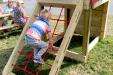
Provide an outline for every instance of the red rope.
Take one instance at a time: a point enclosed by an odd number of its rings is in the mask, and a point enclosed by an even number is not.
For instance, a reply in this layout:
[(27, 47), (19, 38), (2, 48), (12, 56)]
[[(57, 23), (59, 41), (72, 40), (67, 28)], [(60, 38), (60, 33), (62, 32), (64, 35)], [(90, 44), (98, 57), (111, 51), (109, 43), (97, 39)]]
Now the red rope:
[(25, 72), (31, 75), (36, 75), (26, 69), (24, 68), (22, 68), (16, 65), (12, 64), (12, 66), (16, 67), (15, 68)]
[[(57, 22), (53, 32), (52, 37), (54, 36), (55, 32), (59, 22), (59, 20), (62, 14), (63, 8), (63, 6), (61, 10), (61, 11), (57, 20)], [(45, 57), (47, 53), (47, 50), (44, 55), (44, 60), (45, 62)], [(48, 64), (48, 66), (51, 66), (51, 64)], [(50, 7), (50, 9), (49, 12), (51, 9)], [(47, 64), (47, 63), (46, 62), (46, 64)]]
[[(16, 65), (11, 65), (18, 69), (27, 73), (31, 75), (35, 75), (33, 73), (27, 70), (29, 63), (28, 61), (26, 64), (25, 62), (24, 68), (22, 68)], [(58, 19), (53, 19), (51, 20), (56, 20), (57, 22), (54, 28), (52, 36), (52, 38), (55, 34), (56, 36), (55, 32), (58, 25), (59, 21), (69, 22), (70, 21), (62, 20), (60, 19), (62, 14), (63, 8), (63, 6), (59, 15)], [(31, 54), (27, 54), (23, 51), (18, 51), (18, 53), (26, 56), (29, 60), (34, 58), (33, 57), (34, 50), (32, 48), (32, 53)], [(47, 50), (43, 56), (43, 60), (44, 58), (45, 64), (49, 67), (51, 67), (53, 65), (46, 63), (45, 59), (47, 54)], [(40, 67), (36, 74), (36, 75), (40, 75), (39, 74), (42, 69), (42, 64), (40, 64)], [(51, 11), (51, 7), (50, 5), (49, 12)]]
[(51, 18), (51, 20), (60, 21), (66, 22), (70, 22), (71, 21), (59, 19), (55, 19)]
[(37, 75), (39, 75), (42, 68), (42, 64), (40, 64), (39, 69), (36, 74)]
[(28, 54), (23, 51), (18, 51), (18, 53), (25, 56), (29, 59), (33, 59), (33, 55), (32, 57), (33, 54), (29, 53), (31, 54)]
[[(69, 23), (70, 21), (62, 19), (50, 18), (50, 20), (56, 21), (67, 22)], [(41, 17), (39, 16), (34, 16), (37, 17)]]
[(61, 17), (63, 9), (63, 6), (61, 10), (61, 11), (56, 24), (55, 29), (54, 27), (52, 38), (54, 34), (58, 25), (60, 17)]

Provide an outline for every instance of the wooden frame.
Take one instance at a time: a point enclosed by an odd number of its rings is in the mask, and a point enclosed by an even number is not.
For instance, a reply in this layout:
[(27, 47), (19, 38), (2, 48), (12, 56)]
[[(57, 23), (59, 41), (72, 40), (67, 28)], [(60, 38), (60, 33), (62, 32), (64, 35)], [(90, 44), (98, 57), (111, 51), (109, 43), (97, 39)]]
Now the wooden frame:
[(93, 5), (93, 9), (94, 9), (99, 6), (109, 1), (110, 0), (100, 0)]
[(97, 36), (89, 45), (88, 49), (88, 53), (92, 50), (99, 41), (99, 36)]
[(12, 14), (0, 14), (0, 18), (2, 18), (10, 16)]
[[(66, 20), (69, 19), (70, 16), (71, 18), (69, 25), (66, 22), (66, 25), (64, 29), (65, 29), (65, 34), (62, 42), (59, 48), (59, 51), (57, 52), (55, 52), (51, 50), (49, 50), (49, 54), (50, 53), (54, 55), (56, 55), (56, 57), (50, 72), (49, 75), (58, 75), (59, 70), (62, 64), (62, 62), (64, 58), (65, 57), (72, 58), (70, 59), (77, 60), (82, 62), (86, 62), (86, 60), (88, 56), (89, 53), (94, 46), (98, 43), (100, 36), (96, 37), (91, 43), (89, 43), (90, 35), (90, 30), (92, 18), (92, 8), (89, 3), (89, 0), (79, 0), (80, 2), (76, 4), (76, 3), (77, 2), (73, 3), (74, 0), (65, 0), (67, 1), (63, 0), (38, 0), (36, 4), (35, 5), (36, 9), (35, 7), (33, 14), (30, 18), (30, 19), (24, 28), (24, 29), (20, 37), (16, 46), (13, 51), (12, 56), (11, 54), (10, 58), (3, 71), (3, 75), (17, 75), (13, 73), (12, 72), (13, 68), (12, 64), (15, 64), (16, 62), (17, 57), (18, 59), (19, 53), (18, 55), (17, 51), (22, 49), (24, 45), (24, 37), (27, 30), (30, 24), (35, 20), (35, 16), (33, 16), (38, 14), (41, 9), (41, 6), (47, 6), (45, 5), (49, 6), (52, 5), (56, 7), (56, 6), (58, 7), (62, 5), (63, 4), (64, 4), (65, 10), (65, 18)], [(84, 16), (84, 26), (83, 43), (83, 53), (81, 54), (67, 50), (71, 40), (72, 36), (74, 35), (75, 29), (78, 23), (82, 13), (83, 9), (86, 9), (87, 12), (84, 14), (87, 15), (87, 16), (88, 17)], [(54, 43), (58, 41), (58, 40), (62, 38), (61, 36), (57, 36), (55, 37), (54, 38)], [(73, 14), (72, 14), (73, 8), (72, 10), (68, 12), (67, 9), (68, 11), (68, 6), (70, 6), (74, 7), (74, 11)], [(95, 9), (98, 6), (102, 5), (99, 2), (99, 4), (93, 6)], [(105, 15), (102, 21), (105, 21), (106, 16)], [(100, 28), (103, 30), (106, 28), (102, 26), (104, 28)], [(71, 12), (72, 16), (70, 15), (69, 17), (69, 12), (70, 14)], [(108, 11), (106, 10), (105, 10), (106, 12)], [(104, 22), (103, 25), (105, 24)]]
[[(0, 32), (2, 30), (9, 29), (20, 26), (16, 24), (14, 24), (9, 26), (5, 25), (7, 26), (1, 26), (0, 28)], [(11, 14), (0, 14), (0, 18), (2, 18), (11, 16)]]
[(20, 25), (12, 25), (10, 26), (4, 26), (0, 27), (0, 32), (2, 30), (14, 28), (14, 27), (18, 27)]
[(47, 4), (47, 6), (51, 5), (56, 7), (60, 6), (61, 8), (61, 5), (69, 7), (69, 6), (73, 7), (71, 6), (75, 7), (75, 5), (76, 5), (80, 2), (76, 0), (40, 0), (38, 1), (41, 5), (42, 3), (45, 7)]
[(105, 38), (106, 34), (107, 23), (108, 19), (108, 14), (109, 8), (108, 10), (109, 7), (107, 6), (109, 6), (107, 2), (106, 4), (104, 4), (103, 8), (102, 21), (101, 29), (100, 38), (101, 39)]

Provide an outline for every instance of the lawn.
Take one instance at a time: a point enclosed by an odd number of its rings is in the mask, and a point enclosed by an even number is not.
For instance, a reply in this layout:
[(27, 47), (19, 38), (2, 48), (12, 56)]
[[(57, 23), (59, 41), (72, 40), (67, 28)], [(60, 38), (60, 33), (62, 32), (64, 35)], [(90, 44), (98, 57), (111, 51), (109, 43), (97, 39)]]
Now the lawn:
[[(107, 37), (99, 42), (96, 46), (90, 53), (88, 58), (88, 62), (86, 63), (82, 63), (66, 58), (65, 59), (62, 65), (59, 75), (113, 75), (113, 38), (109, 36), (110, 37)], [(10, 56), (16, 44), (20, 34), (22, 30), (17, 28), (12, 29), (10, 32), (4, 33), (2, 30), (0, 33), (0, 75), (1, 75), (2, 71)], [(82, 37), (78, 36), (80, 37), (73, 37), (71, 44), (70, 42), (69, 50), (81, 53), (82, 46), (81, 48), (82, 42)], [(29, 66), (29, 70), (35, 72), (36, 72), (38, 67), (40, 66), (36, 64), (35, 65), (32, 61), (31, 64)], [(19, 58), (19, 60), (17, 64), (18, 65), (22, 66), (22, 63), (28, 59), (24, 58), (26, 57), (22, 55)], [(47, 58), (47, 62), (52, 64), (54, 60), (55, 57), (52, 55), (48, 55), (46, 56)], [(45, 65), (44, 64), (43, 69), (41, 72), (44, 72), (47, 73), (43, 75), (48, 75), (48, 74), (50, 70), (50, 68), (49, 68)], [(62, 31), (63, 31), (63, 23), (64, 22), (60, 23), (58, 27), (56, 32), (59, 33)], [(13, 72), (14, 72), (18, 75), (28, 75), (23, 72), (16, 69), (14, 69)], [(27, 46), (26, 45), (23, 49), (25, 52), (30, 53), (31, 51), (29, 47)], [(51, 24), (55, 25), (56, 24), (55, 22), (51, 22)], [(60, 44), (60, 40), (56, 45), (59, 46)], [(60, 29), (61, 31), (58, 30)]]
[[(113, 75), (113, 38), (111, 37), (106, 37), (106, 38), (98, 43), (95, 48), (91, 51), (89, 55), (88, 62), (86, 64), (71, 60), (67, 58), (65, 58), (64, 62), (63, 62), (61, 70), (59, 75)], [(19, 35), (16, 33), (19, 33), (15, 31), (15, 36), (14, 34), (6, 37), (2, 37), (0, 40), (0, 75), (2, 71), (9, 58), (10, 54), (11, 56), (12, 51), (15, 46), (15, 45), (17, 42)], [(50, 55), (48, 55), (47, 58), (47, 62), (52, 63), (53, 61), (54, 56)], [(79, 45), (75, 44), (75, 42), (72, 42), (74, 45), (78, 45), (74, 47), (73, 45), (70, 45), (70, 49), (73, 50), (79, 49), (79, 47)], [(33, 62), (30, 66), (31, 66), (30, 70), (36, 71), (34, 69), (38, 67), (38, 66), (37, 64), (34, 68)], [(21, 57), (20, 60), (22, 60), (18, 63), (17, 63), (18, 65), (24, 61), (26, 60), (24, 56), (19, 56)], [(21, 72), (21, 75), (26, 75), (20, 71), (16, 70), (13, 71), (17, 73), (17, 75), (20, 75)], [(49, 71), (49, 70), (46, 66), (42, 67), (45, 69), (42, 71), (48, 73)], [(28, 47), (25, 47), (24, 50), (28, 52)], [(78, 48), (76, 48), (77, 46), (78, 46)]]

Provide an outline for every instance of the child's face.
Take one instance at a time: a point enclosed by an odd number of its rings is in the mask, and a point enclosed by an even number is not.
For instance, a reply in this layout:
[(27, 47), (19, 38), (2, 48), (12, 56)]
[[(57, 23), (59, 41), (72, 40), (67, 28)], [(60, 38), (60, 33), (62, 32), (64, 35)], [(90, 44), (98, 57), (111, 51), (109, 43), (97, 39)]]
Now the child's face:
[(9, 1), (8, 3), (9, 7), (12, 7), (13, 5), (13, 1)]
[(17, 7), (23, 7), (23, 5), (19, 2), (17, 2)]
[(24, 3), (21, 3), (21, 6), (24, 7)]

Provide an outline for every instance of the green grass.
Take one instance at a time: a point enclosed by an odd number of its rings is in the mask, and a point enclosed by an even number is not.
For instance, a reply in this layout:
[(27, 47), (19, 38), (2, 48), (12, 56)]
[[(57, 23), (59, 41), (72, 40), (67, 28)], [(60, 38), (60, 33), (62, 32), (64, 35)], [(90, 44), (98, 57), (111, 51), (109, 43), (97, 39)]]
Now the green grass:
[[(95, 48), (91, 51), (89, 55), (88, 62), (86, 64), (71, 60), (67, 58), (66, 57), (62, 65), (61, 70), (59, 74), (60, 75), (77, 75), (75, 74), (82, 75), (113, 75), (113, 38), (111, 37), (107, 37), (107, 38), (99, 42)], [(9, 56), (10, 56), (12, 51), (15, 46), (16, 43), (18, 39), (18, 35), (14, 36), (8, 36), (10, 37), (0, 39), (0, 75), (4, 67), (8, 60)], [(80, 46), (75, 42), (72, 42), (69, 48), (70, 49), (77, 51), (75, 50), (77, 50), (78, 47), (78, 50)], [(54, 56), (50, 55), (47, 56), (47, 61), (48, 63), (52, 63), (54, 58)], [(30, 70), (37, 71), (35, 70), (34, 69), (38, 68), (38, 65), (34, 65), (32, 61), (32, 63), (30, 68)], [(24, 56), (20, 56), (20, 62), (16, 64), (20, 65), (23, 62), (21, 61), (26, 61), (25, 57)], [(44, 64), (43, 68), (44, 68), (42, 72), (44, 72), (48, 73), (50, 69), (48, 69)], [(13, 71), (19, 74), (17, 75), (26, 75), (20, 71), (16, 70)], [(30, 51), (28, 47), (26, 47), (23, 49), (27, 52), (29, 52)], [(81, 44), (80, 41), (79, 43)]]
[[(66, 58), (65, 59), (62, 65), (59, 75), (113, 75), (113, 38), (111, 37), (106, 37), (105, 39), (100, 41), (94, 48), (90, 53), (88, 58), (88, 62), (86, 63), (82, 63)], [(20, 32), (22, 31), (17, 29), (12, 29), (12, 31), (6, 33), (2, 32), (4, 31), (0, 32), (0, 75), (1, 75), (2, 71), (10, 56), (18, 40)], [(73, 38), (70, 44), (68, 49), (72, 51), (74, 51), (80, 53), (82, 52), (82, 37), (73, 37)], [(31, 60), (31, 64), (29, 66), (29, 70), (35, 72), (36, 72), (39, 66), (39, 65), (34, 64)], [(19, 55), (19, 60), (16, 64), (21, 66), (22, 67), (24, 66), (21, 64), (27, 60), (25, 56), (21, 55), (20, 57)], [(47, 55), (46, 58), (47, 58), (47, 62), (52, 64), (54, 60), (55, 57), (52, 55)], [(43, 75), (47, 75), (49, 73), (50, 69), (51, 68), (49, 68), (45, 65), (44, 64), (43, 69), (44, 70), (40, 71), (46, 73)], [(59, 33), (63, 31), (63, 23), (61, 22), (58, 27), (56, 32)], [(28, 75), (23, 72), (16, 69), (14, 69), (13, 72), (14, 72), (18, 75)], [(30, 53), (31, 53), (31, 51), (29, 47), (25, 46), (23, 49), (25, 52)], [(53, 24), (53, 26), (52, 26), (53, 28), (56, 23), (52, 21), (51, 20), (51, 24)], [(59, 46), (61, 41), (61, 40), (56, 44), (55, 45)]]

